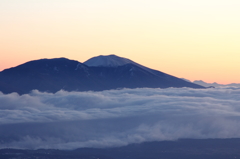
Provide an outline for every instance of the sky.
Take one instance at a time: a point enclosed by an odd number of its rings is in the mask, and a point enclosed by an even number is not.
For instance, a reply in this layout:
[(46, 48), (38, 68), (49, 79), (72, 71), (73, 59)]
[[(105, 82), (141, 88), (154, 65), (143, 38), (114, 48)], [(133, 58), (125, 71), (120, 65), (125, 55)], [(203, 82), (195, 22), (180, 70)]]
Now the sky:
[(208, 82), (216, 82), (224, 84), (231, 83), (240, 83), (240, 9), (240, 0), (169, 0), (165, 1), (159, 0), (55, 0), (0, 0), (0, 70), (16, 66), (28, 61), (44, 58), (50, 58), (65, 57), (83, 62), (94, 56), (113, 54), (130, 59), (145, 66), (182, 78), (192, 80), (202, 80)]
[(205, 89), (179, 88), (170, 88), (166, 89), (150, 88), (126, 89), (118, 90), (110, 90), (98, 92), (72, 92), (60, 91), (54, 94), (50, 93), (45, 93), (34, 90), (30, 94), (18, 95), (17, 93), (5, 94), (0, 93), (0, 148), (10, 148), (33, 149), (45, 148), (46, 149), (74, 149), (84, 147), (109, 147), (122, 146), (134, 143), (138, 143), (152, 141), (176, 140), (185, 138), (198, 139), (203, 139), (216, 138), (220, 139), (233, 138), (240, 138), (240, 111), (239, 107), (240, 103), (239, 97), (240, 93), (240, 88), (232, 87), (223, 87), (225, 88)]

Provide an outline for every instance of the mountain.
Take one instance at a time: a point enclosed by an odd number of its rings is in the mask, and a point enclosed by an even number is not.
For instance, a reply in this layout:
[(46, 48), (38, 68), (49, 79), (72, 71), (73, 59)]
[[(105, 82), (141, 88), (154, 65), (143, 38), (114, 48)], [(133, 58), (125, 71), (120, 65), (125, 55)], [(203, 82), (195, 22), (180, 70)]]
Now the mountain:
[(84, 64), (77, 61), (64, 58), (46, 59), (34, 60), (15, 67), (4, 70), (0, 73), (0, 91), (7, 93), (16, 92), (20, 94), (28, 93), (32, 90), (36, 89), (40, 91), (56, 92), (62, 89), (69, 91), (99, 91), (111, 89), (128, 88), (141, 88), (145, 87), (154, 88), (183, 87), (200, 88), (205, 88), (196, 84), (188, 82), (165, 73), (147, 68), (127, 59), (115, 56), (111, 55), (106, 57), (107, 59), (111, 59), (113, 65), (111, 65), (107, 62), (99, 63), (95, 61), (101, 61), (102, 59), (95, 58), (91, 66), (87, 60)]
[(223, 85), (225, 84), (219, 84), (215, 82), (213, 83), (208, 83), (201, 80), (197, 80), (193, 81), (193, 83), (206, 87), (225, 87), (223, 86), (227, 87), (225, 86), (234, 87), (240, 87), (240, 83), (235, 83), (227, 84)]

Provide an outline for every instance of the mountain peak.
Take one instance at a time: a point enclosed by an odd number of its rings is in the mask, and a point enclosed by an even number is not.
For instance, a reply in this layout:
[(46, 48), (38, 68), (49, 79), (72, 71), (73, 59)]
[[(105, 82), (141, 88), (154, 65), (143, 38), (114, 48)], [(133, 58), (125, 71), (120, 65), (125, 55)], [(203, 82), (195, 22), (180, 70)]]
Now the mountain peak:
[(116, 67), (131, 63), (135, 63), (134, 62), (126, 58), (120, 57), (113, 54), (109, 55), (105, 55), (107, 56), (102, 55), (91, 58), (83, 63), (87, 65), (88, 66), (93, 66), (98, 67), (96, 66), (112, 67)]

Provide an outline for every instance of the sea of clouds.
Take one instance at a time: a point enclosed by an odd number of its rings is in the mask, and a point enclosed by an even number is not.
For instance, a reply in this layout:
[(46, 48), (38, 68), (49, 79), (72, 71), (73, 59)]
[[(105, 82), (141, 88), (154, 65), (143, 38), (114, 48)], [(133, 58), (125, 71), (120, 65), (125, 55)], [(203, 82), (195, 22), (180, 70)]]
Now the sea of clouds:
[(198, 89), (184, 88), (153, 89), (149, 88), (112, 90), (97, 92), (72, 92), (60, 91), (54, 94), (45, 92), (33, 91), (29, 94), (19, 95), (16, 93), (6, 94), (0, 93), (0, 148), (14, 148), (35, 149), (42, 148), (73, 149), (83, 147), (104, 147), (121, 146), (133, 143), (138, 143), (150, 141), (175, 140), (185, 138), (203, 139), (208, 138), (240, 138), (240, 88), (232, 87), (226, 87), (224, 88)]

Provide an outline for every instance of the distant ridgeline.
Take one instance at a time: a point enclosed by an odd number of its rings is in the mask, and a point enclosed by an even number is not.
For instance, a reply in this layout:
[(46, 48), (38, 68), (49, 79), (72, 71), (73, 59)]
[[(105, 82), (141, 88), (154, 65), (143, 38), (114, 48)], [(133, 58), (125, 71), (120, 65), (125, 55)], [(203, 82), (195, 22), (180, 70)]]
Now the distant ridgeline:
[(197, 88), (204, 88), (204, 87), (175, 77), (156, 70), (151, 69), (143, 66), (128, 59), (112, 55), (107, 56), (102, 56), (94, 57), (82, 63), (64, 58), (46, 59), (42, 59), (28, 62), (13, 68), (6, 69), (0, 72), (0, 91), (4, 93), (9, 93), (16, 92), (20, 94), (24, 94), (36, 89), (36, 90), (50, 92), (56, 92), (60, 90), (73, 91), (99, 91), (112, 89), (131, 88), (141, 88), (145, 87), (152, 88), (184, 87)]

